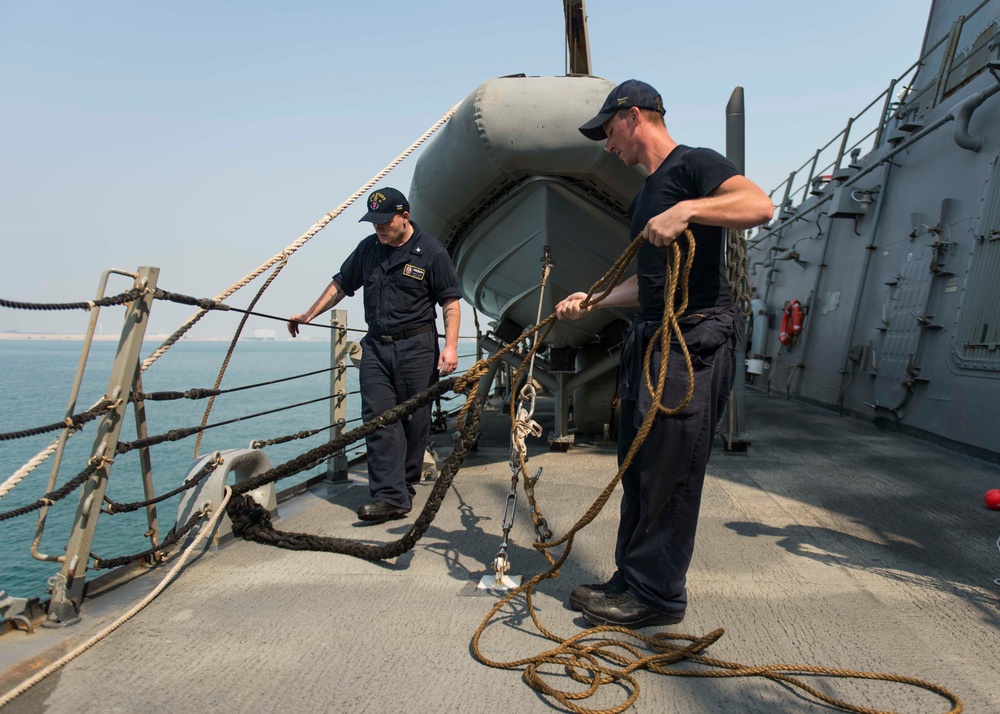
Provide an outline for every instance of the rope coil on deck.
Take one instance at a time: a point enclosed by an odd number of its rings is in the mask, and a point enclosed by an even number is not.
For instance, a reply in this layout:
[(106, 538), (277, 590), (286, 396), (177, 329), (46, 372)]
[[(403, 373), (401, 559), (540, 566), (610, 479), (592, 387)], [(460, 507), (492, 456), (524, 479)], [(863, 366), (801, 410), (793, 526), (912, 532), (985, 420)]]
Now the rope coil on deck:
[(346, 554), (368, 560), (383, 560), (396, 557), (410, 550), (423, 535), (434, 519), (458, 469), (477, 437), (482, 403), (476, 396), (469, 399), (468, 419), (462, 429), (462, 436), (442, 467), (441, 472), (422, 511), (407, 534), (392, 543), (376, 546), (361, 541), (274, 530), (269, 514), (252, 499), (243, 494), (299, 472), (321, 458), (338, 451), (383, 427), (406, 417), (433, 400), (437, 394), (452, 388), (475, 390), (476, 382), (463, 377), (444, 380), (433, 387), (357, 428), (288, 462), (233, 486), (234, 496), (227, 509), (235, 533), (246, 539), (294, 550), (314, 550)]

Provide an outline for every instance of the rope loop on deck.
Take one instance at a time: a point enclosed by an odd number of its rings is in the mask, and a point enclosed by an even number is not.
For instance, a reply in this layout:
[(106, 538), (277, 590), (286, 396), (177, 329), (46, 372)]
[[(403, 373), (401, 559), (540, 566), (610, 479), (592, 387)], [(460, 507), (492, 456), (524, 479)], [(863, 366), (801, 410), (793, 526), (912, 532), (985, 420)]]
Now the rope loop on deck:
[[(430, 403), (439, 391), (433, 388), (416, 396), (326, 445), (318, 447), (295, 459), (234, 486), (234, 496), (227, 508), (235, 534), (246, 539), (292, 550), (311, 550), (344, 554), (372, 561), (391, 559), (411, 550), (432, 523), (466, 455), (478, 438), (482, 401), (477, 395), (470, 398), (466, 424), (452, 452), (446, 459), (425, 505), (408, 532), (395, 541), (380, 545), (349, 539), (321, 536), (303, 533), (277, 531), (272, 525), (269, 513), (245, 493), (302, 470), (324, 456), (337, 451), (383, 426), (407, 417), (420, 407)], [(449, 388), (455, 384), (454, 378), (446, 381)]]

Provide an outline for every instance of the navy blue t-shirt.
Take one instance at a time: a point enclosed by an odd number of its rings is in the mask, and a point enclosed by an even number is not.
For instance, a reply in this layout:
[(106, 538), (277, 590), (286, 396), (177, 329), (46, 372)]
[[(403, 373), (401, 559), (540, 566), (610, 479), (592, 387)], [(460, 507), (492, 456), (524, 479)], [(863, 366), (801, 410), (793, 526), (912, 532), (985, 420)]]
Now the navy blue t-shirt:
[[(633, 200), (630, 209), (632, 237), (641, 233), (650, 219), (684, 200), (706, 197), (728, 179), (740, 173), (728, 159), (710, 149), (678, 146), (672, 151), (658, 168), (646, 178), (644, 186)], [(717, 306), (726, 307), (732, 304), (725, 261), (725, 245), (726, 229), (691, 223), (689, 227), (695, 237), (696, 249), (689, 284), (689, 299), (686, 313)], [(664, 306), (663, 291), (665, 285), (668, 247), (656, 248), (646, 240), (637, 253), (639, 306), (638, 318), (658, 323), (662, 318)], [(681, 268), (687, 255), (688, 239), (683, 235), (676, 239), (681, 251)], [(676, 304), (680, 302), (681, 292), (679, 285)]]
[(455, 268), (444, 247), (432, 236), (413, 223), (414, 233), (406, 243), (394, 249), (381, 244), (375, 233), (363, 239), (342, 265), (341, 271), (332, 278), (348, 296), (353, 296), (358, 288), (364, 287), (365, 320), (374, 335), (392, 335), (437, 321), (435, 305), (440, 305), (449, 299), (461, 297)]

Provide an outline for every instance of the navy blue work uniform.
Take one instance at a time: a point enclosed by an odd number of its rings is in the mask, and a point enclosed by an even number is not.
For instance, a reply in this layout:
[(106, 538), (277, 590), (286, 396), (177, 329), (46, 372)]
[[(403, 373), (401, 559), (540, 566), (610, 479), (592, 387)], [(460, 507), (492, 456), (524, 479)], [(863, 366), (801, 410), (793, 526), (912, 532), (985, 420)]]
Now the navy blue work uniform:
[[(717, 422), (726, 405), (735, 373), (735, 344), (742, 323), (730, 294), (725, 262), (725, 229), (690, 224), (696, 243), (695, 260), (690, 278), (688, 307), (679, 322), (692, 359), (695, 385), (692, 400), (681, 413), (671, 416), (660, 414), (622, 480), (623, 494), (615, 557), (618, 571), (613, 578), (634, 598), (662, 613), (683, 617), (687, 605), (686, 574), (693, 553), (703, 482)], [(639, 310), (626, 335), (621, 358), (620, 397), (619, 464), (624, 459), (653, 401), (642, 373), (642, 361), (650, 338), (661, 322), (668, 247), (658, 248), (646, 241), (637, 253)], [(651, 218), (683, 200), (705, 197), (738, 172), (728, 160), (711, 150), (677, 146), (648, 178), (630, 208), (632, 235), (639, 235)], [(671, 408), (682, 402), (688, 380), (684, 358), (677, 343), (671, 345), (663, 404)], [(651, 356), (651, 378), (655, 386), (661, 355), (658, 346)], [(688, 247), (685, 235), (677, 239), (682, 252), (681, 265)]]
[[(412, 223), (414, 231), (407, 243), (395, 248), (382, 244), (374, 233), (361, 241), (333, 279), (346, 295), (351, 296), (363, 286), (365, 318), (369, 331), (362, 341), (363, 352), (360, 369), (362, 416), (366, 422), (429, 388), (437, 380), (438, 342), (436, 328), (436, 305), (461, 296), (455, 269), (445, 249), (435, 238)], [(366, 439), (371, 497), (398, 507), (410, 508), (416, 485), (420, 480), (424, 453), (429, 433), (431, 406), (426, 405), (409, 417), (378, 430)]]

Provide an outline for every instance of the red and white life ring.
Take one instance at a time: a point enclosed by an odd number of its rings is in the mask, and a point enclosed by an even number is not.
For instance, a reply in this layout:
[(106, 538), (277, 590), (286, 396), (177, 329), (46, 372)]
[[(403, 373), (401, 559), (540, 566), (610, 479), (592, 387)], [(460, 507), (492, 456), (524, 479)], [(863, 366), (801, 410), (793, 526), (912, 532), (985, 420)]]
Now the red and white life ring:
[(792, 299), (785, 306), (779, 334), (779, 340), (781, 344), (787, 346), (791, 344), (794, 338), (798, 337), (801, 333), (804, 316), (804, 312), (799, 301)]

